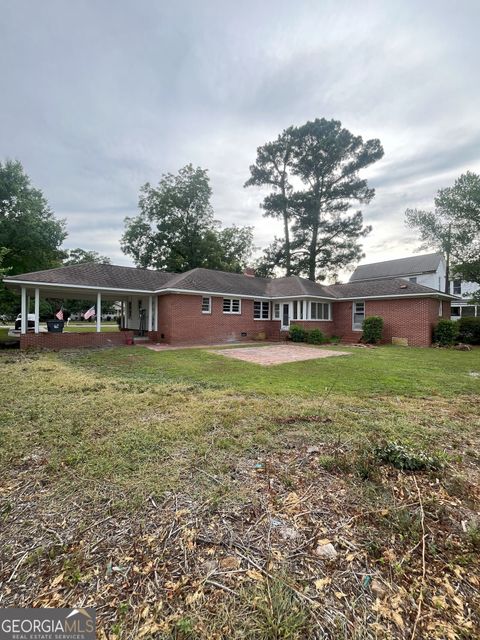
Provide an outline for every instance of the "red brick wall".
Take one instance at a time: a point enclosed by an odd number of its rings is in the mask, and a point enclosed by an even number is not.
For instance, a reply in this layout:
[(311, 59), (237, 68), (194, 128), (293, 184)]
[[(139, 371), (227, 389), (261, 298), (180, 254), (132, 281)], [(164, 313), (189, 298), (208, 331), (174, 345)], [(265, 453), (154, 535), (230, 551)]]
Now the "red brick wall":
[(36, 334), (32, 333), (28, 333), (20, 336), (20, 348), (23, 349), (29, 348), (55, 350), (72, 348), (110, 346), (125, 345), (128, 338), (133, 339), (133, 331), (123, 331), (119, 332), (106, 332), (102, 333), (90, 332), (83, 332), (75, 333), (71, 332), (63, 333), (59, 333), (49, 332)]
[[(212, 314), (201, 314), (201, 296), (193, 295), (170, 294), (158, 297), (158, 327), (157, 336), (159, 341), (175, 344), (209, 344), (253, 339), (259, 332), (265, 332), (267, 340), (280, 340), (283, 336), (280, 331), (280, 321), (259, 321), (253, 319), (253, 300), (242, 300), (242, 311), (240, 315), (222, 313), (223, 297), (212, 297)], [(439, 301), (431, 298), (406, 298), (402, 299), (374, 300), (365, 301), (366, 316), (379, 315), (384, 319), (384, 342), (390, 343), (392, 337), (406, 338), (411, 346), (427, 346), (431, 345), (432, 329), (439, 320), (438, 313)], [(363, 332), (353, 332), (352, 327), (352, 302), (335, 302), (332, 306), (332, 321), (325, 322), (305, 321), (295, 321), (291, 322), (309, 329), (318, 328), (328, 336), (335, 335), (339, 336), (346, 342), (359, 342)], [(443, 317), (449, 318), (450, 306), (449, 302), (443, 302)], [(156, 336), (152, 331), (152, 340)], [(248, 334), (242, 337), (241, 332)]]
[[(410, 346), (430, 346), (432, 339), (432, 332), (439, 319), (438, 313), (439, 307), (439, 301), (432, 298), (409, 298), (405, 299), (373, 300), (365, 300), (365, 316), (381, 316), (384, 320), (383, 342), (391, 344), (392, 337), (406, 338)], [(358, 342), (362, 335), (362, 331), (352, 331), (352, 310), (353, 302), (336, 302), (333, 306), (333, 315), (336, 335), (340, 336), (344, 342)], [(450, 303), (443, 301), (443, 318), (450, 318)]]
[[(265, 332), (267, 339), (275, 339), (275, 333), (278, 337), (278, 328), (274, 331), (274, 325), (279, 326), (279, 321), (262, 321), (253, 319), (253, 300), (241, 299), (241, 314), (223, 314), (223, 297), (211, 297), (211, 314), (202, 314), (201, 309), (201, 296), (193, 295), (170, 294), (158, 297), (158, 335), (160, 341), (170, 343), (192, 344), (250, 340), (260, 332)], [(242, 337), (241, 332), (248, 335)]]

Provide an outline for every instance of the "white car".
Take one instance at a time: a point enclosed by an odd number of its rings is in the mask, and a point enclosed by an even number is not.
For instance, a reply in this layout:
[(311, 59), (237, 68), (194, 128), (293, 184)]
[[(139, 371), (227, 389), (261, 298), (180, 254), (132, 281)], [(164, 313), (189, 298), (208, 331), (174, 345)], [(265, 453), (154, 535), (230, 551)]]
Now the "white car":
[[(35, 314), (30, 314), (29, 312), (28, 317), (28, 319), (27, 324), (28, 328), (34, 328), (35, 324)], [(19, 330), (21, 327), (21, 314), (18, 314), (18, 315), (15, 322), (15, 330)]]

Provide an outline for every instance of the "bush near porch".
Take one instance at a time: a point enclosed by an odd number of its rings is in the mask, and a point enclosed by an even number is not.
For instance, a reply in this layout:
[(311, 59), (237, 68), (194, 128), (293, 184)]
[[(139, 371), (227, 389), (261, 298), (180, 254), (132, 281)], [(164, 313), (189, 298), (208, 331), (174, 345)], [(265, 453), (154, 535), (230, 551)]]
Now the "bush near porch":
[[(90, 352), (0, 354), (0, 468), (0, 511), (1, 515), (0, 576), (4, 606), (96, 606), (100, 638), (305, 638), (411, 637), (422, 591), (423, 597), (416, 637), (472, 637), (478, 625), (479, 585), (479, 448), (480, 349), (465, 352), (388, 347), (351, 350), (351, 356), (300, 362), (265, 368), (197, 349), (154, 352), (137, 346)], [(329, 561), (321, 557), (329, 543), (338, 555)], [(422, 575), (422, 540), (425, 544), (425, 579)]]
[(458, 339), (462, 342), (475, 345), (480, 345), (480, 317), (465, 317), (457, 320), (458, 334)]

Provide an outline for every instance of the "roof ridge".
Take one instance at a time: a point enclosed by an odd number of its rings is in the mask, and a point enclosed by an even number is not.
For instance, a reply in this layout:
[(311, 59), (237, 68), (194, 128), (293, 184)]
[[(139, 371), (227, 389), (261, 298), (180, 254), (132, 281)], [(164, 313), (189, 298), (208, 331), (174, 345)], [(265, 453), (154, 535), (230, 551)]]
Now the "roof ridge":
[(369, 266), (376, 265), (385, 264), (389, 262), (397, 262), (405, 260), (411, 260), (411, 259), (435, 256), (443, 257), (443, 253), (437, 250), (436, 252), (417, 254), (401, 257), (403, 258), (395, 258), (373, 262), (365, 263), (357, 265), (356, 269)]

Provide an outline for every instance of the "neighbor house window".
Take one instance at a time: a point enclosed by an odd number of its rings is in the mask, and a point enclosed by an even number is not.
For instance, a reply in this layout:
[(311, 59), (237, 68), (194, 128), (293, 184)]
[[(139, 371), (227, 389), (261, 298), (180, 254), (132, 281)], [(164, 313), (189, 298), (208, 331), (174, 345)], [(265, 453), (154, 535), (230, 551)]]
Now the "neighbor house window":
[(474, 306), (463, 306), (462, 309), (462, 317), (474, 317), (475, 315), (475, 311), (476, 307)]
[(330, 307), (331, 307), (330, 303), (310, 302), (310, 320), (330, 320)]
[(202, 297), (202, 302), (201, 309), (202, 313), (206, 314), (210, 314), (211, 312), (211, 298), (209, 297)]
[(269, 320), (269, 311), (270, 303), (267, 301), (254, 301), (254, 319), (261, 320)]
[(362, 330), (363, 321), (365, 317), (365, 304), (362, 300), (362, 302), (353, 302), (353, 321), (352, 326), (353, 330), (358, 331)]
[(280, 304), (278, 303), (274, 303), (273, 308), (273, 318), (277, 320), (281, 319), (280, 318)]
[(132, 317), (132, 302), (130, 301), (128, 301), (128, 307), (127, 314), (129, 319), (133, 318)]
[(451, 316), (454, 317), (460, 317), (461, 314), (459, 306), (454, 306), (452, 307), (451, 308)]
[(241, 306), (240, 299), (232, 298), (223, 298), (223, 314), (241, 314)]
[(461, 280), (453, 280), (453, 294), (456, 295), (461, 295)]
[(412, 283), (417, 283), (417, 277), (415, 276), (413, 277), (409, 277), (409, 281)]
[[(302, 300), (298, 300), (300, 301), (295, 300), (294, 302), (293, 300), (293, 319), (295, 320), (304, 319), (304, 301)], [(305, 305), (306, 307), (306, 302)]]

